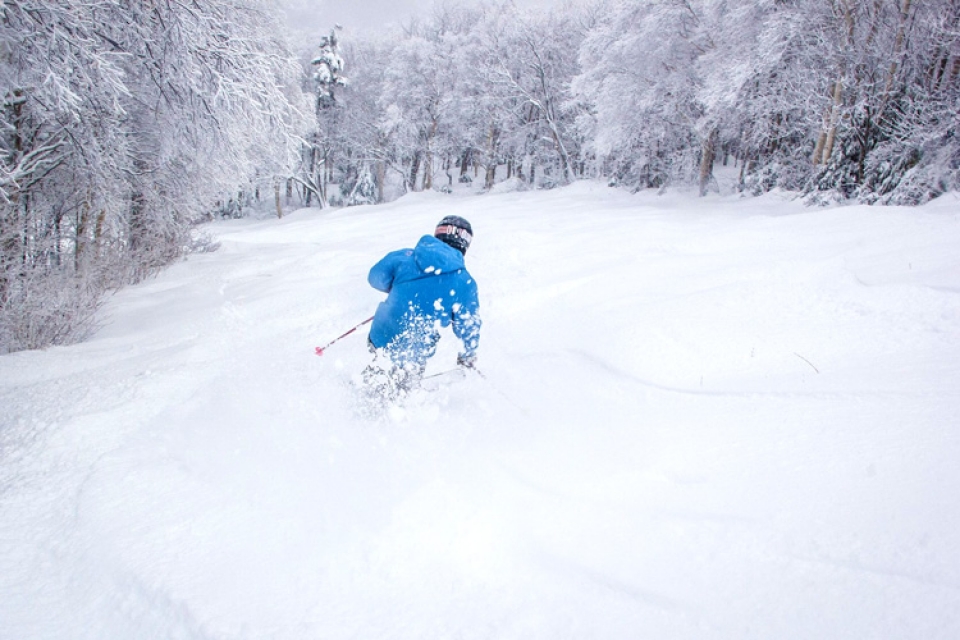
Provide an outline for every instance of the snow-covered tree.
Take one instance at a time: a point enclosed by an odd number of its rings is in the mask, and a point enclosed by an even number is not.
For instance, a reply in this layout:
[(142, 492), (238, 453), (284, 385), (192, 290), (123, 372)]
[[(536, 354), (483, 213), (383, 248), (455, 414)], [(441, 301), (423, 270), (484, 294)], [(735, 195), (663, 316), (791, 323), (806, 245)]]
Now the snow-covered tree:
[(433, 174), (443, 150), (438, 146), (454, 97), (456, 80), (453, 66), (448, 63), (451, 55), (448, 41), (442, 35), (426, 27), (422, 33), (413, 33), (398, 44), (385, 71), (384, 92), (381, 98), (382, 109), (396, 114), (393, 138), (402, 149), (401, 153), (409, 162), (408, 184), (411, 190), (431, 189), (433, 185)]
[[(844, 154), (837, 162), (855, 166), (856, 194), (860, 200), (911, 204), (924, 202), (948, 190), (960, 188), (960, 89), (960, 4), (946, 0), (927, 2), (901, 0), (896, 7), (887, 7), (884, 26), (875, 38), (876, 53), (870, 63), (881, 67), (866, 98), (858, 100), (839, 137)], [(837, 174), (836, 167), (827, 166), (822, 178)]]
[(334, 164), (337, 150), (343, 146), (340, 142), (342, 110), (337, 94), (338, 88), (348, 86), (348, 80), (343, 74), (344, 62), (340, 49), (337, 26), (320, 40), (319, 51), (311, 60), (313, 89), (315, 93), (315, 107), (316, 127), (302, 153), (301, 183), (307, 190), (307, 205), (316, 195), (322, 207), (329, 203), (328, 187), (334, 176)]
[(573, 126), (576, 116), (569, 90), (570, 81), (578, 71), (578, 52), (584, 34), (577, 15), (572, 9), (555, 14), (521, 12), (506, 4), (489, 22), (487, 29), (488, 52), (484, 67), (485, 78), (494, 94), (500, 96), (500, 107), (511, 110), (513, 118), (503, 123), (502, 139), (515, 132), (523, 142), (512, 146), (552, 175), (550, 182), (565, 184), (573, 179), (579, 153), (579, 144)]
[(706, 112), (698, 94), (703, 81), (698, 68), (697, 60), (714, 46), (704, 26), (702, 2), (677, 0), (654, 3), (630, 0), (611, 6), (608, 13), (599, 20), (587, 36), (581, 50), (582, 73), (573, 81), (574, 92), (578, 99), (590, 105), (592, 121), (580, 121), (592, 135), (591, 147), (613, 179), (646, 187), (663, 185), (673, 180), (692, 180), (698, 172), (701, 139), (710, 135), (710, 131), (698, 131), (698, 125)]
[(957, 7), (951, 0), (923, 3), (913, 1), (855, 2), (851, 0), (765, 0), (737, 5), (717, 0), (612, 0), (598, 16), (581, 49), (582, 73), (573, 81), (574, 95), (588, 108), (577, 124), (589, 147), (612, 178), (639, 186), (658, 186), (671, 180), (698, 181), (702, 192), (708, 191), (714, 158), (732, 153), (741, 163), (741, 187), (756, 192), (779, 186), (844, 198), (922, 201), (955, 184), (956, 154), (947, 150), (955, 132)]
[(226, 194), (235, 193), (255, 175), (286, 171), (300, 119), (297, 67), (287, 56), (266, 2), (251, 0), (197, 0), (191, 4), (96, 1), (77, 3), (51, 0), (11, 1), (0, 4), (0, 263), (0, 350), (30, 348), (80, 337), (105, 291), (145, 276), (182, 254), (191, 245), (190, 230)]
[(322, 37), (319, 46), (319, 52), (311, 62), (314, 68), (313, 79), (316, 86), (318, 111), (332, 107), (336, 102), (336, 88), (347, 85), (347, 78), (343, 75), (344, 63), (340, 50), (337, 34), (339, 26), (330, 31), (329, 35)]

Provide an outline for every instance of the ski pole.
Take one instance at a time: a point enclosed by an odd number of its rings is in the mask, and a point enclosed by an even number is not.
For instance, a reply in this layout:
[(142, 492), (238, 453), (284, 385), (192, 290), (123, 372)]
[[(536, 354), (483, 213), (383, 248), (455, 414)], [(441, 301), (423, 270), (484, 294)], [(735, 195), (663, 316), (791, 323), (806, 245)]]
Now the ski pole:
[(450, 369), (424, 376), (420, 379), (425, 380), (435, 378), (454, 373), (463, 370), (459, 367), (454, 369)]
[(325, 350), (337, 342), (351, 334), (364, 325), (374, 320), (372, 315), (371, 317), (361, 322), (327, 344), (321, 347), (315, 347), (316, 355), (322, 356)]
[(495, 391), (510, 404), (521, 412), (524, 416), (529, 416), (529, 410), (515, 401), (515, 400), (499, 388), (499, 386), (494, 384), (491, 380), (476, 367), (469, 367), (469, 369), (473, 371), (491, 387)]

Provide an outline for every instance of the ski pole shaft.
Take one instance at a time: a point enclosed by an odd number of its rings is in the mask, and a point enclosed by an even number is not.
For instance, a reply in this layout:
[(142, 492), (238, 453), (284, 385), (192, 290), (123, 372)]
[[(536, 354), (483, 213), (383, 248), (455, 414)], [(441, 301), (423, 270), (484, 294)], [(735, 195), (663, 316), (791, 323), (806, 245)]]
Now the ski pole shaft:
[(478, 369), (474, 367), (473, 369), (478, 375), (482, 379), (496, 392), (504, 399), (515, 408), (519, 410), (524, 416), (529, 416), (530, 413), (528, 409), (517, 402), (509, 395), (502, 390), (499, 386), (495, 384), (484, 374)]
[(327, 344), (321, 347), (316, 347), (316, 355), (322, 356), (325, 350), (337, 342), (353, 333), (361, 327), (373, 320), (373, 315), (371, 317), (361, 322)]
[(442, 371), (428, 375), (422, 377), (422, 380), (425, 380), (439, 377), (451, 374), (452, 373), (457, 372), (461, 370), (459, 367), (454, 369), (450, 369)]

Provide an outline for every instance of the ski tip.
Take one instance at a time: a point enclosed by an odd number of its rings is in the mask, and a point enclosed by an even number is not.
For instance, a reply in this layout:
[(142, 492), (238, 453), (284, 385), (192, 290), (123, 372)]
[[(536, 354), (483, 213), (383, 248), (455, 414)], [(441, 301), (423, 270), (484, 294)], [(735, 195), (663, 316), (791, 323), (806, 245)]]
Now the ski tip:
[(316, 355), (318, 356), (322, 356), (324, 351), (325, 350), (321, 347), (316, 347), (315, 350)]

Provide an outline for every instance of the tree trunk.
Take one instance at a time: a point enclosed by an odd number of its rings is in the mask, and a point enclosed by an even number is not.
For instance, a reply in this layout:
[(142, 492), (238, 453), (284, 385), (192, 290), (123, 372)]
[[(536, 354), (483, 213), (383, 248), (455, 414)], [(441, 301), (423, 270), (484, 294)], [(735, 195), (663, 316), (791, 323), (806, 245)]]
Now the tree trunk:
[(380, 203), (384, 202), (384, 186), (386, 178), (386, 167), (384, 161), (378, 161), (376, 164), (376, 174), (377, 196), (377, 202)]
[(500, 135), (501, 131), (498, 125), (492, 124), (488, 136), (488, 161), (486, 167), (485, 182), (484, 189), (491, 189), (495, 183)]
[[(821, 160), (827, 136), (827, 127), (823, 126), (819, 134), (811, 160), (814, 167), (819, 165)], [(828, 118), (824, 117), (824, 123), (828, 122)]]
[(835, 143), (837, 126), (839, 122), (839, 116), (842, 104), (842, 93), (843, 85), (842, 80), (838, 79), (835, 84), (833, 99), (833, 105), (831, 110), (830, 125), (823, 151), (823, 156), (821, 162), (824, 166), (828, 163), (832, 155), (832, 151)]
[(75, 227), (74, 248), (74, 272), (78, 274), (81, 272), (83, 257), (87, 249), (87, 241), (86, 236), (89, 220), (91, 213), (91, 204), (88, 198), (81, 205), (77, 217), (77, 222)]
[(713, 168), (716, 156), (716, 148), (718, 140), (718, 130), (712, 129), (705, 139), (702, 144), (701, 162), (699, 172), (699, 192), (701, 197), (707, 195), (709, 189), (710, 181), (713, 176)]
[(97, 216), (97, 220), (94, 228), (93, 239), (92, 237), (97, 258), (100, 259), (103, 257), (104, 247), (103, 249), (104, 241), (104, 229), (106, 222), (107, 211), (105, 207), (101, 207)]
[(328, 170), (327, 163), (327, 155), (325, 151), (320, 157), (320, 164), (315, 177), (315, 181), (317, 189), (317, 195), (320, 207), (325, 208), (328, 206), (329, 196), (327, 188), (328, 184), (326, 179)]
[(431, 127), (427, 134), (425, 142), (424, 176), (423, 179), (423, 190), (428, 190), (432, 189), (432, 183), (434, 167), (434, 155), (431, 148), (433, 139), (435, 138), (439, 125), (439, 118), (434, 118), (431, 123)]
[(569, 156), (555, 123), (550, 122), (550, 128), (553, 139), (561, 161), (561, 167), (565, 185), (573, 181), (573, 177), (571, 167)]
[(485, 174), (485, 178), (484, 189), (491, 189), (495, 184), (497, 167), (494, 161), (487, 165)]
[(906, 28), (912, 3), (912, 0), (902, 0), (899, 23), (892, 53), (892, 57), (886, 80), (885, 87), (881, 103), (877, 113), (877, 118), (882, 118), (885, 109), (892, 94), (895, 80), (899, 66), (900, 58), (903, 52), (903, 47), (906, 34)]
[(416, 184), (417, 186), (417, 179), (419, 172), (422, 156), (422, 152), (417, 151), (413, 157), (412, 164), (409, 175), (409, 180), (408, 182), (412, 191), (417, 191)]
[(955, 79), (960, 76), (960, 57), (954, 56), (949, 67), (948, 65), (949, 71), (941, 77), (940, 90), (945, 91), (953, 84)]
[[(308, 155), (306, 177), (306, 181), (311, 182), (315, 182), (316, 178), (316, 146), (311, 145)], [(310, 207), (311, 205), (313, 194), (311, 190), (307, 189), (305, 195), (305, 206)]]
[(428, 152), (425, 154), (424, 165), (424, 169), (422, 185), (422, 191), (427, 191), (432, 189), (433, 161), (432, 153)]
[(280, 186), (280, 180), (276, 179), (274, 183), (275, 203), (277, 215), (278, 219), (283, 217), (283, 211), (281, 203)]

